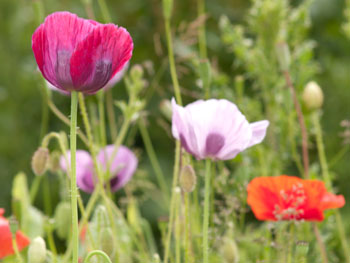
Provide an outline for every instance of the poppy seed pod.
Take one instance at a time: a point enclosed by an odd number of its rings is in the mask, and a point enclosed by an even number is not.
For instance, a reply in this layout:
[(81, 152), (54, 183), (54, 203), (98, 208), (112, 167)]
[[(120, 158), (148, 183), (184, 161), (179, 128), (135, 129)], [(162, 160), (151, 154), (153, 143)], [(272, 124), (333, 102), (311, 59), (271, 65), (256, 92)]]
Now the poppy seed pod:
[(64, 201), (59, 203), (56, 208), (54, 216), (55, 222), (56, 231), (59, 238), (63, 239), (67, 239), (68, 238), (70, 234), (71, 218), (71, 206), (69, 202), (68, 201)]
[(237, 246), (235, 241), (226, 237), (225, 239), (224, 237), (223, 245), (221, 248), (221, 253), (225, 263), (235, 263), (239, 262), (239, 254)]
[(32, 242), (29, 247), (28, 252), (28, 263), (44, 263), (46, 259), (46, 245), (44, 240), (40, 237), (36, 237)]
[(49, 155), (49, 151), (48, 149), (44, 147), (41, 147), (37, 149), (37, 150), (33, 155), (31, 164), (32, 168), (33, 171), (35, 175), (39, 176), (43, 175), (46, 171), (48, 167), (50, 157)]
[(312, 81), (308, 83), (307, 84), (302, 95), (302, 99), (304, 103), (305, 106), (310, 110), (315, 110), (321, 108), (323, 104), (324, 98), (324, 96), (322, 90), (318, 84), (316, 82)]
[(195, 188), (197, 182), (197, 178), (194, 170), (191, 165), (185, 165), (181, 170), (180, 176), (179, 180), (181, 188), (184, 192), (192, 192)]

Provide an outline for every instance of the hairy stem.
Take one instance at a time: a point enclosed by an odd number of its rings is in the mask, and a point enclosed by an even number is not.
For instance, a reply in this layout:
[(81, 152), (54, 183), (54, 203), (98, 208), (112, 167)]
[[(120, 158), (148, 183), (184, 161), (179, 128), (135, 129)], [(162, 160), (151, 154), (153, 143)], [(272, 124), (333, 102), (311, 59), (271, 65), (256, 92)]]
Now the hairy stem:
[(71, 91), (71, 112), (70, 135), (70, 141), (71, 163), (70, 167), (71, 175), (70, 173), (71, 181), (71, 199), (72, 221), (72, 236), (73, 250), (72, 263), (78, 263), (78, 252), (79, 248), (78, 229), (78, 217), (77, 196), (76, 173), (76, 137), (77, 117), (78, 97), (78, 93), (75, 91)]
[(211, 160), (207, 158), (206, 162), (205, 177), (205, 194), (204, 207), (203, 228), (203, 263), (209, 263), (209, 253), (208, 238), (209, 220), (210, 214), (209, 216), (210, 200), (210, 192), (211, 172)]

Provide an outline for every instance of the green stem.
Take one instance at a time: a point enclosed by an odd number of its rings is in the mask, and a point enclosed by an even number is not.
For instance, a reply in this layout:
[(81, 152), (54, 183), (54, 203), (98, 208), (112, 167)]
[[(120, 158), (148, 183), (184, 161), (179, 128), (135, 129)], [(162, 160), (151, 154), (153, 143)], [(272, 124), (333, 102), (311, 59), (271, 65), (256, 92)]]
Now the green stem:
[(175, 258), (175, 262), (177, 263), (181, 263), (181, 230), (180, 221), (181, 213), (180, 209), (181, 203), (181, 190), (178, 186), (175, 191), (175, 196), (176, 194), (175, 200), (176, 204), (175, 213), (175, 251), (176, 251)]
[(48, 226), (47, 232), (46, 230), (47, 234), (48, 243), (51, 253), (52, 251), (52, 262), (55, 263), (57, 262), (57, 251), (53, 236), (51, 225), (49, 228)]
[(30, 196), (31, 204), (33, 204), (39, 188), (41, 180), (42, 180), (42, 176), (35, 176), (32, 184), (30, 190)]
[(101, 145), (104, 147), (105, 147), (107, 142), (106, 135), (105, 124), (105, 120), (104, 101), (104, 90), (101, 90), (97, 95), (98, 99), (98, 103), (99, 119), (99, 128), (101, 141)]
[(205, 179), (205, 193), (204, 208), (203, 229), (203, 263), (209, 263), (209, 253), (208, 238), (209, 218), (209, 213), (210, 203), (209, 205), (210, 199), (210, 190), (211, 170), (211, 160), (207, 158), (206, 162)]
[(98, 0), (99, 7), (100, 7), (103, 18), (103, 19), (105, 23), (112, 22), (105, 0)]
[(71, 91), (71, 109), (70, 138), (71, 166), (71, 199), (72, 221), (72, 234), (73, 252), (72, 263), (78, 263), (78, 252), (79, 248), (78, 229), (78, 219), (77, 196), (76, 173), (76, 135), (77, 117), (78, 95), (77, 91)]
[[(99, 190), (95, 190), (91, 196), (86, 207), (86, 211), (82, 218), (80, 222), (79, 230), (79, 234), (82, 231), (83, 227), (87, 222), (92, 212), (96, 202), (97, 202), (99, 195)], [(70, 240), (70, 242), (65, 254), (63, 260), (64, 263), (67, 263), (69, 258), (70, 258), (73, 248), (73, 240)]]
[[(332, 190), (332, 182), (329, 174), (329, 170), (323, 140), (322, 130), (321, 128), (319, 112), (314, 112), (312, 115), (312, 119), (316, 134), (316, 140), (318, 152), (319, 160), (320, 160), (323, 178), (325, 182), (328, 189)], [(350, 263), (350, 253), (348, 248), (348, 244), (343, 224), (342, 219), (338, 210), (336, 210), (336, 221), (338, 232), (339, 237), (342, 245), (344, 255), (347, 263)]]
[(287, 263), (292, 263), (293, 257), (293, 253), (294, 237), (294, 222), (291, 222), (290, 225), (289, 235), (290, 235), (289, 237), (287, 255), (288, 255), (287, 258)]
[(151, 140), (147, 129), (145, 125), (145, 121), (141, 118), (138, 123), (139, 125), (140, 132), (145, 146), (146, 150), (154, 171), (156, 175), (158, 183), (164, 195), (164, 196), (168, 197), (168, 189), (163, 172), (161, 168)]
[(190, 193), (186, 193), (185, 191), (184, 195), (185, 209), (185, 253), (185, 263), (191, 263), (193, 262), (191, 252), (191, 233), (190, 210)]
[(91, 257), (96, 256), (100, 256), (108, 263), (112, 263), (112, 262), (106, 253), (100, 250), (96, 250), (89, 252), (87, 256), (84, 261), (84, 263), (88, 263)]
[(43, 181), (44, 186), (43, 188), (43, 192), (44, 206), (45, 214), (47, 215), (51, 215), (52, 209), (51, 204), (51, 200), (50, 187), (49, 178), (48, 176), (44, 176)]
[(112, 90), (108, 90), (106, 93), (106, 102), (107, 114), (110, 130), (111, 138), (113, 142), (117, 137), (117, 125), (116, 123), (113, 103), (113, 95)]
[(346, 147), (344, 147), (337, 153), (335, 157), (333, 157), (329, 163), (329, 167), (331, 168), (332, 167), (340, 160), (345, 156), (350, 149), (350, 145), (348, 144), (346, 145), (344, 146)]
[[(199, 28), (198, 40), (199, 42), (199, 50), (200, 56), (202, 59), (207, 58), (206, 40), (205, 21), (205, 19)], [(198, 16), (204, 16), (205, 14), (205, 1), (203, 0), (198, 0)]]
[(174, 170), (173, 174), (172, 191), (170, 203), (170, 214), (169, 219), (168, 230), (166, 239), (164, 257), (164, 261), (162, 262), (166, 263), (168, 262), (170, 245), (171, 241), (171, 237), (174, 220), (175, 206), (175, 190), (178, 182), (179, 170), (180, 160), (181, 150), (181, 146), (180, 141), (176, 141), (175, 157)]
[(166, 18), (165, 21), (165, 28), (167, 41), (168, 53), (170, 68), (171, 76), (174, 88), (175, 97), (178, 104), (182, 106), (182, 101), (179, 84), (176, 71), (176, 67), (175, 62), (173, 48), (171, 30), (170, 23), (170, 19)]
[(45, 135), (46, 134), (48, 129), (49, 115), (49, 110), (47, 102), (48, 98), (48, 92), (46, 87), (45, 86), (41, 86), (42, 92), (42, 112), (41, 127), (40, 138), (42, 139)]
[(12, 243), (13, 247), (17, 260), (18, 263), (24, 263), (23, 259), (19, 251), (16, 240), (16, 238), (15, 236), (12, 240)]
[(312, 227), (316, 237), (317, 242), (319, 247), (322, 260), (323, 263), (328, 263), (327, 251), (325, 247), (324, 242), (323, 242), (317, 225), (315, 224), (317, 223), (312, 223)]

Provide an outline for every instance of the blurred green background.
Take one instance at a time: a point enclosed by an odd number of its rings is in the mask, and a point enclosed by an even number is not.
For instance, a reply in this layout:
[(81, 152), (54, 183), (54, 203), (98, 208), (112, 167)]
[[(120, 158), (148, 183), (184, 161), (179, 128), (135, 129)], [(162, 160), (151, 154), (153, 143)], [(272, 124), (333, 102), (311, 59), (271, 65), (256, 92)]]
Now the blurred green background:
[[(42, 98), (40, 88), (42, 84), (36, 69), (36, 65), (31, 48), (31, 36), (38, 25), (33, 8), (33, 1), (15, 0), (0, 0), (0, 7), (0, 181), (0, 206), (9, 209), (12, 178), (18, 171), (25, 171), (30, 181), (33, 176), (30, 167), (31, 156), (39, 145), (42, 113)], [(343, 15), (345, 4), (345, 0), (315, 0), (311, 8), (312, 25), (309, 38), (314, 40), (316, 45), (315, 52), (320, 68), (320, 72), (316, 79), (324, 90), (325, 96), (324, 114), (322, 120), (326, 141), (327, 154), (330, 160), (342, 149), (342, 138), (338, 135), (344, 130), (339, 123), (345, 119), (350, 119), (350, 40), (346, 38), (341, 29), (341, 25), (345, 19)], [(163, 64), (166, 53), (161, 2), (157, 0), (142, 0), (106, 1), (114, 23), (126, 27), (133, 38), (135, 47), (131, 64), (143, 63), (146, 59), (152, 61), (155, 71)], [(231, 66), (234, 59), (232, 54), (228, 54), (220, 40), (218, 22), (221, 15), (227, 15), (233, 23), (242, 23), (249, 7), (249, 1), (241, 0), (207, 0), (208, 19), (207, 29), (209, 56), (216, 57), (228, 76), (233, 75)], [(156, 92), (148, 109), (151, 115), (150, 133), (165, 170), (171, 170), (173, 151), (173, 141), (157, 121), (159, 101), (163, 98), (172, 98), (170, 76), (167, 69), (162, 76)], [(192, 0), (175, 1), (173, 20), (173, 25), (177, 30), (183, 23), (188, 24), (197, 18), (196, 1)], [(350, 179), (350, 152), (331, 169), (336, 175), (339, 192), (350, 198)], [(55, 11), (64, 10), (76, 13), (80, 16), (87, 17), (81, 1), (75, 0), (44, 0), (45, 15)], [(59, 94), (53, 94), (53, 98), (57, 106), (68, 116), (70, 99)], [(49, 131), (68, 131), (68, 128), (50, 113), (49, 120)], [(113, 89), (114, 97), (123, 96), (125, 87), (121, 84)], [(102, 17), (96, 1), (93, 1), (96, 19), (102, 22)], [(194, 85), (194, 80), (180, 79), (182, 85)], [(155, 43), (160, 43), (161, 50), (155, 50)], [(141, 161), (141, 167), (147, 167), (147, 163)], [(139, 148), (143, 145), (137, 141)], [(290, 1), (294, 4), (298, 1)]]

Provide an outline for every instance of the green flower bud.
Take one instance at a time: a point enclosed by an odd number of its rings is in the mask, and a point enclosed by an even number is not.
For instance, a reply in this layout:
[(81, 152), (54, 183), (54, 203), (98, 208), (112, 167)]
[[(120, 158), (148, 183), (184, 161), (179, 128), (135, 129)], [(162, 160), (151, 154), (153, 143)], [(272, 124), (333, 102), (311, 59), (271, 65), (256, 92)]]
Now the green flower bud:
[(140, 80), (143, 76), (144, 71), (143, 70), (142, 66), (138, 64), (132, 67), (130, 71), (130, 75), (134, 81)]
[(322, 104), (323, 104), (324, 96), (322, 91), (320, 87), (316, 82), (312, 81), (308, 83), (305, 88), (302, 95), (302, 99), (306, 107), (310, 110), (315, 110), (321, 108)]
[(167, 120), (171, 121), (172, 119), (172, 106), (170, 101), (165, 99), (161, 101), (160, 106), (160, 110), (163, 115)]
[(111, 258), (113, 258), (115, 256), (116, 250), (116, 240), (111, 228), (109, 227), (105, 227), (103, 228), (102, 228), (99, 234), (99, 242), (101, 250), (102, 250)]
[(46, 245), (44, 240), (40, 237), (36, 237), (31, 243), (28, 250), (28, 263), (44, 263), (46, 260)]
[(66, 239), (69, 237), (71, 228), (71, 206), (69, 202), (65, 201), (66, 202), (61, 202), (57, 205), (54, 216), (55, 222), (56, 230), (58, 237), (62, 239)]
[(32, 162), (31, 163), (32, 169), (35, 175), (39, 176), (43, 175), (46, 171), (48, 167), (49, 161), (49, 152), (47, 148), (41, 147), (37, 149), (32, 158)]
[(179, 178), (181, 189), (185, 192), (192, 192), (195, 188), (197, 182), (197, 178), (194, 170), (191, 165), (186, 165), (181, 169), (180, 178)]
[(239, 262), (239, 255), (237, 246), (234, 240), (228, 238), (224, 238), (223, 245), (221, 249), (221, 253), (223, 257), (225, 263), (235, 263)]
[(57, 151), (53, 151), (50, 155), (49, 162), (49, 168), (51, 172), (58, 172), (56, 171), (60, 170), (60, 163), (61, 153)]

